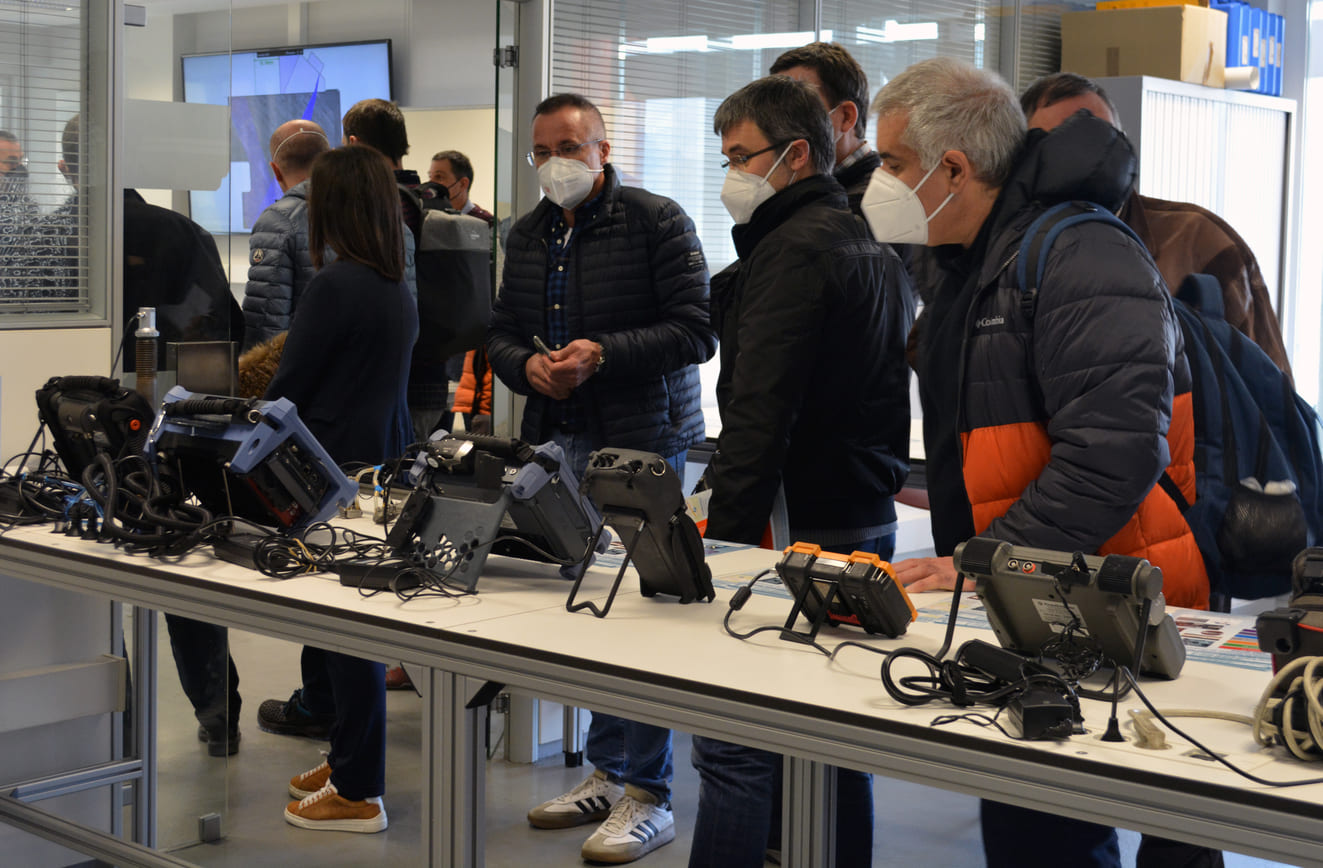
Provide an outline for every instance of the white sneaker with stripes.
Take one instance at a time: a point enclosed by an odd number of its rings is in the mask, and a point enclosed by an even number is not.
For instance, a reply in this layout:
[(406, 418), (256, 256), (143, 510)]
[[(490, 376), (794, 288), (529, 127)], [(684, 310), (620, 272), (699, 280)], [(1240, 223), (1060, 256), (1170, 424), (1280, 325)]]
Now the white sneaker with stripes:
[(624, 794), (623, 786), (609, 781), (601, 771), (596, 771), (570, 791), (535, 807), (527, 815), (528, 820), (535, 828), (552, 829), (567, 828), (605, 819), (610, 814), (611, 808)]
[(630, 787), (612, 809), (610, 815), (584, 844), (581, 852), (582, 858), (589, 861), (618, 864), (631, 862), (672, 841), (675, 835), (673, 815), (669, 805), (659, 805), (645, 793), (641, 793)]

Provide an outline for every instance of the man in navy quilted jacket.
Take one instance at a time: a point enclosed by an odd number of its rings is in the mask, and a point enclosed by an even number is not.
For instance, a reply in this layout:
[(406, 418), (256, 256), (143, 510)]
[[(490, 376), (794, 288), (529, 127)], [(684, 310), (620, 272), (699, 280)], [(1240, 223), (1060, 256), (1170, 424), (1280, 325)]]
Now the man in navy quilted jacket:
[[(708, 320), (709, 275), (693, 222), (674, 201), (622, 184), (609, 159), (611, 148), (600, 111), (581, 95), (560, 93), (540, 103), (532, 122), (533, 150), (529, 155), (546, 198), (511, 228), (502, 283), (486, 343), (493, 372), (515, 392), (528, 396), (520, 435), (530, 443), (559, 442), (575, 472), (582, 474), (591, 452), (605, 446), (651, 451), (666, 457), (682, 472), (687, 448), (705, 438), (697, 364), (713, 356), (717, 340)], [(584, 859), (614, 863), (631, 862), (675, 837), (669, 801), (673, 769), (670, 730), (594, 713), (585, 753), (597, 770), (575, 789), (532, 809), (528, 820), (538, 828), (564, 828), (605, 819), (581, 849)]]
[(263, 342), (288, 329), (299, 298), (314, 272), (308, 249), (307, 182), (313, 160), (331, 147), (324, 130), (313, 121), (297, 119), (285, 122), (274, 131), (270, 139), (271, 167), (284, 195), (258, 217), (251, 234), (248, 280), (243, 305), (245, 324), (245, 349)]

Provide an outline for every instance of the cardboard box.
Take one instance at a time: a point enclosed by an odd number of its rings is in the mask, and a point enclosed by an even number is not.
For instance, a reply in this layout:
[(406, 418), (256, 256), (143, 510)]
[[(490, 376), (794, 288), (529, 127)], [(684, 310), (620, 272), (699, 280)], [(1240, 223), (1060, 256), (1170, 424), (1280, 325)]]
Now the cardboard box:
[(1227, 13), (1191, 5), (1066, 13), (1061, 17), (1062, 69), (1091, 77), (1147, 75), (1218, 87), (1224, 87), (1227, 26)]
[(1095, 4), (1095, 8), (1099, 10), (1130, 8), (1144, 8), (1164, 6), (1187, 5), (1206, 7), (1210, 5), (1209, 0), (1099, 0)]

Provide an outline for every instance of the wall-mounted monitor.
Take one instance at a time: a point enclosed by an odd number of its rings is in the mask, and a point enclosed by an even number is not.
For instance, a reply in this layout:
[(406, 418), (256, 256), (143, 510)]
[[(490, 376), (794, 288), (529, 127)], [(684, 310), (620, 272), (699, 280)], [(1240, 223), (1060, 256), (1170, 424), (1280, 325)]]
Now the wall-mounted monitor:
[(268, 141), (275, 128), (287, 120), (302, 118), (317, 122), (325, 129), (333, 147), (341, 141), (341, 116), (354, 103), (367, 98), (391, 99), (391, 40), (275, 48), (182, 56), (184, 102), (230, 106), (230, 172), (216, 191), (190, 191), (191, 217), (212, 233), (248, 233), (259, 214), (282, 194), (269, 165)]

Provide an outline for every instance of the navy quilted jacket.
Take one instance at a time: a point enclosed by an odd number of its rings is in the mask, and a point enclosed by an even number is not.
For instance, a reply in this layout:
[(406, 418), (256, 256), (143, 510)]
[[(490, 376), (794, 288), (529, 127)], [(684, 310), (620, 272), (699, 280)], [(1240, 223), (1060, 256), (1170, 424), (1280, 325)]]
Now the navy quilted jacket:
[(245, 322), (245, 348), (261, 343), (288, 329), (295, 306), (314, 273), (308, 247), (307, 184), (306, 180), (289, 189), (283, 197), (264, 210), (254, 224), (250, 240), (249, 268), (243, 307)]
[[(713, 356), (717, 340), (709, 321), (709, 275), (693, 223), (676, 202), (637, 188), (621, 186), (613, 166), (606, 166), (605, 202), (591, 221), (576, 225), (569, 293), (571, 336), (587, 338), (603, 345), (606, 365), (579, 388), (585, 399), (592, 437), (603, 446), (641, 449), (672, 456), (705, 438), (697, 364)], [(532, 443), (547, 439), (542, 420), (551, 400), (531, 390), (523, 368), (533, 352), (532, 337), (546, 333), (544, 301), (548, 251), (547, 236), (556, 205), (544, 199), (533, 211), (519, 220), (509, 232), (501, 290), (494, 308), (487, 344), (492, 370), (515, 392), (529, 396), (524, 412), (521, 436)]]

